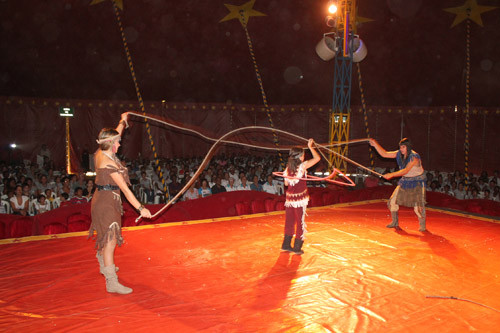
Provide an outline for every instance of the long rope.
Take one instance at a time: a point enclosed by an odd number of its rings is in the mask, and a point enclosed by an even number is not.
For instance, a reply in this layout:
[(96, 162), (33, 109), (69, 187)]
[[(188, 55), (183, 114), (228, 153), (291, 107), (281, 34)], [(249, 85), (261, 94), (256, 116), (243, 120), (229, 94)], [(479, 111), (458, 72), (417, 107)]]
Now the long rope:
[[(155, 121), (163, 124), (183, 131), (187, 131), (197, 135), (209, 141), (215, 142), (219, 141), (223, 143), (239, 145), (247, 147), (256, 148), (267, 150), (289, 150), (293, 146), (268, 147), (268, 146), (248, 144), (236, 141), (227, 140), (223, 140), (223, 138), (227, 137), (227, 134), (220, 139), (213, 138), (193, 129), (178, 125), (171, 122), (148, 115), (141, 114), (131, 111), (130, 110), (129, 114)], [(363, 142), (369, 141), (371, 139), (354, 139), (356, 140), (347, 141), (332, 145), (321, 145), (316, 143), (316, 146), (321, 149), (324, 149), (332, 153), (350, 163), (359, 167), (380, 177), (383, 177), (383, 175), (360, 164), (328, 148), (340, 144), (345, 144)], [(269, 130), (283, 134), (294, 138), (298, 140), (307, 142), (308, 139), (292, 133), (283, 130), (261, 126), (249, 126), (233, 130), (229, 133), (233, 134), (241, 130), (255, 129), (260, 130), (269, 131)]]
[[(247, 28), (247, 23), (245, 20), (244, 11), (240, 11), (241, 23), (244, 29), (246, 36), (250, 54), (253, 62), (255, 72), (263, 101), (267, 114), (270, 125), (273, 130), (273, 138), (276, 148), (279, 148), (279, 140), (277, 134), (274, 130), (274, 123), (272, 118), (270, 109), (268, 104), (267, 99), (263, 85), (262, 79), (260, 74), (256, 59), (253, 49), (253, 47), (249, 32)], [(285, 166), (284, 161), (281, 153), (279, 149), (277, 149), (281, 164), (284, 170)]]
[(498, 310), (494, 308), (487, 305), (476, 302), (471, 300), (460, 298), (459, 298), (452, 296), (437, 296), (429, 295), (424, 297), (428, 298), (432, 298), (445, 299), (450, 299), (464, 301), (479, 305), (484, 307), (488, 308), (497, 312), (500, 312), (500, 310)]
[(352, 144), (354, 143), (369, 142), (370, 140), (369, 136), (368, 138), (358, 139), (353, 139), (351, 140), (338, 142), (334, 144), (324, 145), (328, 147), (333, 147), (343, 145)]
[[(175, 197), (169, 200), (167, 204), (166, 204), (158, 211), (151, 217), (153, 219), (164, 211), (180, 198), (185, 192), (185, 191), (191, 187), (205, 168), (210, 160), (217, 147), (220, 143), (225, 142), (235, 143), (237, 142), (225, 141), (224, 139), (240, 131), (250, 129), (254, 129), (256, 126), (252, 126), (248, 127), (240, 128), (234, 130), (227, 133), (217, 140), (215, 142), (211, 147), (200, 165), (195, 173), (184, 187), (179, 191)], [(141, 219), (140, 215), (135, 221), (136, 223)]]
[[(151, 217), (154, 218), (163, 212), (185, 193), (185, 191), (191, 187), (205, 168), (219, 144), (224, 143), (246, 146), (247, 147), (257, 148), (269, 150), (276, 150), (276, 147), (269, 147), (261, 145), (254, 145), (225, 139), (228, 138), (239, 132), (252, 131), (258, 130), (275, 131), (302, 141), (308, 142), (308, 139), (289, 132), (278, 129), (273, 129), (268, 127), (258, 126), (249, 126), (235, 129), (225, 134), (217, 140), (193, 129), (187, 128), (162, 119), (155, 118), (149, 115), (141, 114), (131, 111), (128, 114), (158, 122), (171, 127), (196, 134), (207, 140), (214, 142), (202, 162), (193, 176), (183, 188), (179, 191), (175, 197), (170, 199), (163, 207)], [(346, 161), (366, 170), (381, 177), (382, 175), (324, 146), (317, 144), (317, 147), (330, 151)], [(136, 223), (141, 219), (141, 215), (136, 219)], [(285, 150), (282, 147), (277, 149)]]

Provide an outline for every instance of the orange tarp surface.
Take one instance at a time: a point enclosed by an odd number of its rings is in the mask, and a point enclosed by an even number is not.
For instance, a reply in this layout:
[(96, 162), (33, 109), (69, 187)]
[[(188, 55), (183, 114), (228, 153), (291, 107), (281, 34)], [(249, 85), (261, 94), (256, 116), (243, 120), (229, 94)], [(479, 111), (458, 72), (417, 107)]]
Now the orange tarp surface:
[[(500, 325), (500, 224), (484, 219), (427, 209), (429, 233), (418, 233), (418, 221), (411, 209), (400, 210), (401, 231), (384, 228), (391, 220), (384, 202), (310, 208), (306, 219), (308, 232), (304, 247), (305, 255), (299, 256), (280, 252), (284, 221), (284, 211), (201, 223), (137, 227), (122, 231), (126, 242), (116, 253), (119, 281), (135, 290), (129, 295), (108, 294), (105, 290), (105, 281), (99, 272), (92, 241), (80, 234), (73, 237), (50, 239), (1, 244), (0, 299), (0, 331), (17, 332), (79, 332), (100, 330), (150, 332), (460, 332), (468, 331), (497, 332)], [(456, 297), (460, 299), (430, 298), (425, 296)]]

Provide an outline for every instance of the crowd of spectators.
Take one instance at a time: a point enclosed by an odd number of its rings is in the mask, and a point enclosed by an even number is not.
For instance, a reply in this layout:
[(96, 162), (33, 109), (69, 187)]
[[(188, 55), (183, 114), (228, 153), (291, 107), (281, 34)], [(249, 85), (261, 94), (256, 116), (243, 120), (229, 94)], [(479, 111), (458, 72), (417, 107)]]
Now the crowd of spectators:
[[(496, 169), (491, 177), (485, 170), (479, 176), (472, 173), (466, 174), (457, 170), (454, 172), (426, 171), (427, 185), (426, 191), (431, 192), (437, 192), (446, 194), (454, 197), (460, 200), (473, 199), (483, 199), (496, 201), (500, 201), (500, 180), (499, 171)], [(397, 179), (389, 181), (372, 177), (368, 177), (365, 181), (365, 185), (370, 186), (374, 184), (388, 184), (397, 185)], [(376, 170), (381, 173), (391, 172), (394, 170)]]
[[(0, 213), (7, 213), (25, 215), (34, 215), (66, 205), (86, 203), (90, 201), (95, 190), (94, 176), (84, 173), (66, 175), (64, 169), (55, 171), (49, 152), (38, 163), (12, 164), (0, 161), (0, 190), (2, 194), (2, 202)], [(248, 190), (259, 191), (280, 195), (284, 193), (283, 180), (272, 174), (277, 171), (284, 171), (278, 156), (259, 156), (243, 154), (229, 156), (221, 155), (214, 157), (179, 200), (191, 200), (225, 192)], [(138, 158), (134, 160), (123, 160), (128, 168), (133, 190), (143, 204), (163, 203), (168, 198), (174, 197), (191, 179), (201, 163), (201, 158), (175, 159), (161, 159), (158, 166), (152, 161)], [(467, 178), (464, 173), (457, 171), (450, 173), (435, 171), (427, 171), (427, 190), (444, 193), (459, 199), (483, 199), (500, 201), (500, 183), (499, 172), (495, 171), (491, 176), (483, 171), (480, 176), (469, 174)], [(357, 188), (375, 186), (386, 184), (396, 184), (397, 180), (392, 182), (359, 173), (354, 177)], [(325, 184), (314, 182), (313, 186), (325, 186)], [(376, 170), (381, 174), (391, 170)]]
[(496, 170), (491, 177), (484, 171), (478, 176), (471, 173), (467, 175), (458, 171), (451, 173), (444, 173), (437, 171), (431, 172), (427, 172), (427, 191), (440, 192), (454, 197), (461, 200), (468, 199), (482, 199), (500, 201), (500, 184), (499, 171)]
[[(0, 161), (0, 190), (2, 194), (2, 204), (0, 208), (0, 213), (7, 213), (23, 215), (33, 215), (45, 212), (65, 205), (85, 203), (90, 201), (95, 190), (94, 176), (88, 173), (66, 174), (65, 169), (55, 170), (52, 161), (46, 155), (39, 164), (25, 161), (21, 164), (14, 164)], [(282, 171), (282, 167), (278, 157), (265, 158), (247, 155), (226, 157), (221, 155), (214, 157), (187, 192), (179, 200), (189, 200), (199, 198), (226, 191), (247, 190), (265, 191), (274, 194), (284, 194), (283, 183), (272, 175), (272, 171)], [(159, 169), (153, 161), (139, 159), (133, 160), (122, 159), (128, 167), (132, 189), (144, 204), (163, 203), (167, 198), (175, 196), (193, 176), (201, 162), (201, 158), (179, 159), (163, 159), (159, 161)], [(252, 179), (251, 183), (246, 179)]]
[[(261, 157), (248, 155), (230, 156), (221, 155), (214, 157), (207, 166), (196, 179), (187, 191), (182, 195), (181, 200), (189, 200), (206, 197), (217, 193), (246, 190), (263, 191), (268, 193), (280, 195), (284, 193), (283, 181), (271, 173), (284, 170), (278, 157)], [(167, 197), (174, 197), (193, 177), (201, 162), (201, 158), (191, 158), (188, 159), (160, 160), (160, 172), (154, 162), (136, 160), (128, 162), (132, 182), (134, 190), (145, 203), (159, 203)]]

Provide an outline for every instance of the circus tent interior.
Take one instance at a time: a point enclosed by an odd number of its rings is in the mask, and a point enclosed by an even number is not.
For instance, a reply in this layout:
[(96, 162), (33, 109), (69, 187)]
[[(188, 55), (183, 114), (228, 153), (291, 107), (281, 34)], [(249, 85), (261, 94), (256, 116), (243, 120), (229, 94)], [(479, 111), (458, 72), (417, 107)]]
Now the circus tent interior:
[[(87, 174), (87, 179), (95, 179), (92, 158), (100, 129), (115, 126), (124, 112), (130, 112), (118, 154), (131, 170), (134, 161), (152, 165), (151, 169), (195, 160), (201, 173), (207, 165), (237, 157), (285, 162), (291, 146), (305, 147), (312, 137), (322, 157), (308, 178), (307, 234), (302, 255), (280, 251), (285, 221), (285, 194), (250, 191), (228, 192), (188, 201), (164, 194), (159, 203), (144, 202), (155, 218), (142, 220), (133, 206), (123, 198), (122, 230), (125, 242), (115, 253), (120, 279), (135, 290), (130, 296), (107, 293), (95, 259), (94, 240), (87, 235), (91, 222), (91, 203), (61, 207), (31, 217), (0, 213), (0, 252), (2, 256), (0, 279), (0, 331), (89, 331), (97, 329), (136, 331), (211, 332), (351, 332), (496, 331), (500, 321), (500, 299), (496, 296), (500, 281), (498, 274), (500, 202), (481, 198), (461, 200), (445, 193), (426, 191), (427, 232), (420, 232), (413, 208), (400, 208), (400, 229), (385, 228), (391, 217), (386, 205), (398, 182), (383, 181), (383, 173), (398, 167), (393, 159), (383, 158), (369, 143), (372, 137), (389, 150), (397, 150), (400, 138), (409, 137), (426, 171), (445, 176), (459, 171), (469, 179), (484, 174), (498, 182), (500, 131), (500, 6), (494, 0), (406, 0), (238, 1), (83, 0), (45, 1), (0, 1), (0, 160), (3, 184), (17, 170), (39, 164), (43, 147), (50, 150), (52, 167), (62, 174)], [(7, 194), (2, 192), (2, 206), (10, 214)], [(338, 6), (337, 13), (327, 12), (330, 5)]]

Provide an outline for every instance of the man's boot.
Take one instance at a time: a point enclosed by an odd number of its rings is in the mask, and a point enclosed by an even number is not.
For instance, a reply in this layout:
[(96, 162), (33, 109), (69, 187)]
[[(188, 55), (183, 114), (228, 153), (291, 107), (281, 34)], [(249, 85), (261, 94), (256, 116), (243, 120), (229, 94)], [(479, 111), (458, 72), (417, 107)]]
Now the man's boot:
[(399, 228), (398, 217), (398, 211), (391, 211), (392, 221), (392, 222), (385, 227), (389, 228)]

